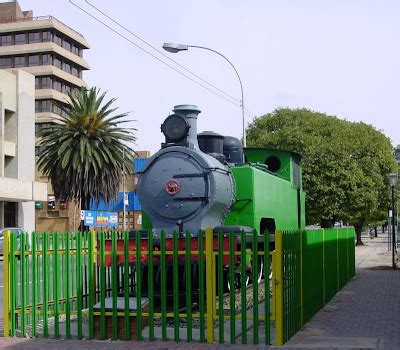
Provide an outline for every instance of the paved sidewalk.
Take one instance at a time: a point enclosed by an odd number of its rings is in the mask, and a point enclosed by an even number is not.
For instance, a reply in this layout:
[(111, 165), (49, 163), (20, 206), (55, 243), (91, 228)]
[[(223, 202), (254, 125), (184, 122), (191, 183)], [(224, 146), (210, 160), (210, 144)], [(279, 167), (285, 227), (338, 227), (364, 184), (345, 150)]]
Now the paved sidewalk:
[(300, 331), (286, 344), (285, 348), (296, 348), (309, 349), (313, 348), (364, 349), (400, 349), (400, 270), (392, 271), (390, 267), (392, 262), (391, 253), (387, 251), (387, 240), (382, 233), (381, 237), (375, 238), (363, 237), (364, 246), (356, 247), (356, 265), (357, 269), (355, 278), (351, 281)]

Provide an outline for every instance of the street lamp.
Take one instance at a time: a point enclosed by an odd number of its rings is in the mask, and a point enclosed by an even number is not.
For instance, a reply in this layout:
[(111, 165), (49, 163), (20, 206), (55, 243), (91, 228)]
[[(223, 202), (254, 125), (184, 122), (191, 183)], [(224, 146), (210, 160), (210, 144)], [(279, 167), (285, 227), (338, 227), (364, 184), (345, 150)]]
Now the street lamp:
[(396, 243), (395, 230), (395, 189), (397, 185), (398, 176), (397, 173), (390, 173), (389, 176), (389, 182), (391, 187), (392, 205), (392, 265), (393, 269), (396, 269), (395, 256)]
[(219, 52), (207, 47), (192, 45), (172, 43), (164, 43), (162, 48), (171, 53), (177, 53), (181, 51), (185, 51), (189, 49), (190, 47), (193, 48), (197, 48), (206, 50), (211, 51), (217, 54), (225, 59), (231, 66), (235, 72), (238, 78), (240, 84), (241, 92), (241, 98), (242, 120), (243, 143), (244, 148), (246, 146), (245, 121), (244, 102), (244, 98), (243, 87), (241, 79), (235, 67), (228, 58)]

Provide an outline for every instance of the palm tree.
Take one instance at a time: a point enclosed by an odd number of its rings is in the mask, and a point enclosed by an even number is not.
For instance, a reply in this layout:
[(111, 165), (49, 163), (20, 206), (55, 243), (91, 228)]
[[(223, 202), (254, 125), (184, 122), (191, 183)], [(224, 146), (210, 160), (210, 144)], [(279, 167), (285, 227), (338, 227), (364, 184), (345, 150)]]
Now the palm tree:
[(94, 87), (89, 89), (83, 87), (70, 93), (70, 103), (60, 107), (62, 111), (60, 122), (43, 131), (43, 136), (39, 143), (38, 169), (50, 178), (56, 199), (73, 200), (81, 203), (81, 209), (88, 209), (91, 200), (109, 202), (117, 197), (123, 174), (132, 172), (133, 168), (130, 156), (134, 152), (128, 144), (135, 142), (136, 138), (133, 133), (134, 128), (122, 128), (121, 125), (128, 113), (112, 115), (118, 108), (110, 106), (115, 102), (115, 98), (103, 103), (106, 93)]

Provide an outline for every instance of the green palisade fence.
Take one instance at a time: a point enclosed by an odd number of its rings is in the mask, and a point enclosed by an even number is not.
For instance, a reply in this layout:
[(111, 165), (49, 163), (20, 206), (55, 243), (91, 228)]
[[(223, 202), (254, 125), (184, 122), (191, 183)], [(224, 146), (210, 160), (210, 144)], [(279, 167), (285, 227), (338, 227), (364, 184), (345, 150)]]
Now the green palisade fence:
[(282, 231), (283, 307), (283, 322), (282, 339), (278, 339), (278, 344), (285, 343), (329, 301), (355, 274), (355, 233), (354, 228), (327, 229), (303, 231)]
[[(4, 268), (5, 290), (5, 336), (37, 336), (61, 338), (86, 338), (147, 341), (164, 340), (253, 344), (270, 344), (270, 292), (269, 267), (270, 257), (268, 235), (259, 237), (254, 233), (213, 233), (212, 229), (197, 232), (195, 237), (190, 233), (166, 235), (163, 231), (159, 236), (147, 235), (142, 240), (140, 232), (110, 232), (38, 233), (15, 235), (5, 235)], [(259, 289), (263, 289), (267, 303), (260, 296)], [(264, 271), (265, 280), (260, 277), (260, 271)], [(251, 280), (261, 282), (247, 285)]]
[[(200, 231), (194, 236), (190, 233), (166, 235), (163, 231), (159, 236), (148, 235), (142, 240), (140, 232), (103, 232), (39, 233), (15, 235), (4, 234), (4, 325), (5, 335), (110, 339), (155, 341), (162, 340), (213, 342), (239, 344), (270, 344), (270, 319), (276, 322), (276, 343), (280, 345), (287, 341), (355, 275), (354, 228), (338, 229), (276, 232), (274, 253), (269, 251), (269, 235), (259, 236), (254, 233), (213, 233), (212, 229)], [(271, 255), (275, 262), (272, 282), (269, 278)], [(275, 307), (272, 315), (270, 305)]]

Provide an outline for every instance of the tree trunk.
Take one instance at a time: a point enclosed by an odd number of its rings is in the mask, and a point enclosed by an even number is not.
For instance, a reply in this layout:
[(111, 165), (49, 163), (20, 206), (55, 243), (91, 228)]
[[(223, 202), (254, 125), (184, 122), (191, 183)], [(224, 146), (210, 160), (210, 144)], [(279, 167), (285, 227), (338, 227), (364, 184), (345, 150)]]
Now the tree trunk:
[(378, 237), (378, 232), (377, 227), (374, 227), (375, 235), (375, 237)]
[(354, 227), (355, 227), (356, 235), (356, 245), (363, 245), (363, 243), (361, 239), (362, 225), (360, 224), (355, 224)]

